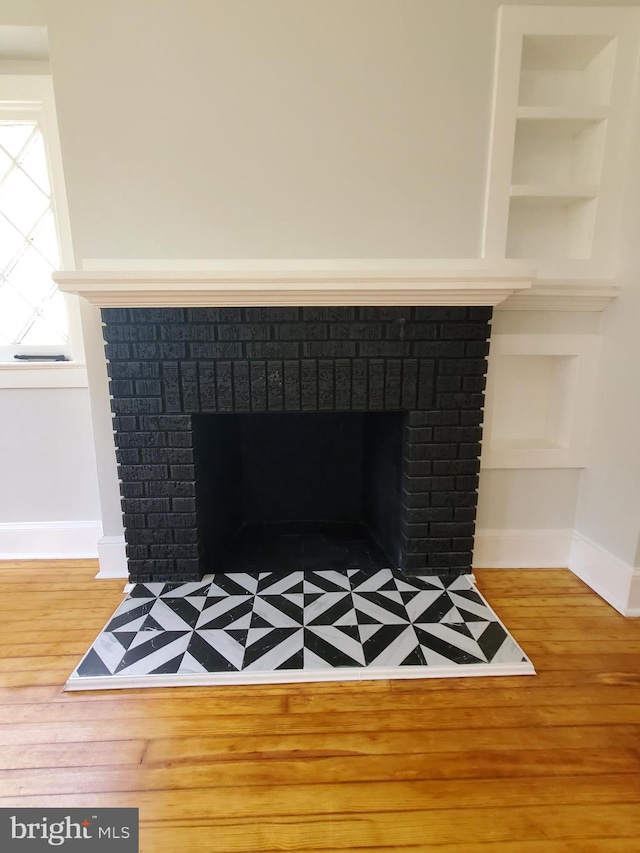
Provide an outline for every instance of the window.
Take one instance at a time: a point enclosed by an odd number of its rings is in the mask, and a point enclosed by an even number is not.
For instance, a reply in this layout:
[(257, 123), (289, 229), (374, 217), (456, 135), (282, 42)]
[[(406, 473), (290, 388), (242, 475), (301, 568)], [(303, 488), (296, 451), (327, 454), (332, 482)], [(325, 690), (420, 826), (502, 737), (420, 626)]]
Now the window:
[[(58, 290), (50, 274), (61, 268), (73, 268), (60, 163), (60, 159), (50, 77), (7, 75), (0, 77), (0, 362), (17, 364), (15, 355), (42, 356), (61, 355), (70, 360), (74, 321), (77, 307)], [(66, 235), (61, 234), (61, 225), (66, 227)]]

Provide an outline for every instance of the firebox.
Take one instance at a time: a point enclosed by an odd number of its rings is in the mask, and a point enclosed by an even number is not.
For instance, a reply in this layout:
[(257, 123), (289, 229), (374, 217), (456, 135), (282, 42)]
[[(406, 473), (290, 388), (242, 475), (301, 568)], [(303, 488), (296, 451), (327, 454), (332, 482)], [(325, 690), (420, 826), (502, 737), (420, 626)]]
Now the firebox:
[(204, 563), (212, 571), (287, 571), (293, 569), (376, 569), (401, 564), (402, 475), (404, 412), (324, 413), (193, 415), (194, 457), (196, 468), (195, 501), (200, 544)]
[(131, 581), (193, 581), (210, 572), (289, 570), (308, 567), (374, 568), (387, 565), (412, 574), (456, 575), (471, 571), (479, 466), (483, 398), (492, 308), (479, 306), (431, 307), (179, 308), (108, 308), (102, 309), (119, 467), (128, 564)]

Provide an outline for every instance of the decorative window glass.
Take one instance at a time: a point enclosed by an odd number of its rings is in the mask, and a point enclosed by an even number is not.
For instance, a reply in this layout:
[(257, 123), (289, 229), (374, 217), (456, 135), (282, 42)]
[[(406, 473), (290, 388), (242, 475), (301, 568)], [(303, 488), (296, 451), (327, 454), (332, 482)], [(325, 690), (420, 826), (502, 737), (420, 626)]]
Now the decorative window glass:
[(10, 119), (0, 118), (0, 348), (27, 353), (55, 350), (62, 352), (69, 340), (68, 317), (64, 298), (51, 278), (52, 271), (60, 268), (60, 253), (53, 206), (46, 150), (40, 123), (32, 119)]

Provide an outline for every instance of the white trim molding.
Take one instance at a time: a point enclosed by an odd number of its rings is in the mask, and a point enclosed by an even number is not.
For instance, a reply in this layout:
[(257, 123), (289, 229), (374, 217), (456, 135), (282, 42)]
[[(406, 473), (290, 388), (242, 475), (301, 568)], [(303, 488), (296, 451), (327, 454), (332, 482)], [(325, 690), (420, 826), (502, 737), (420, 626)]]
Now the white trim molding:
[(73, 362), (54, 362), (52, 363), (32, 363), (28, 364), (8, 363), (0, 363), (0, 389), (37, 388), (88, 388), (86, 365)]
[(530, 288), (535, 272), (530, 265), (512, 261), (404, 259), (272, 260), (253, 259), (243, 261), (231, 260), (211, 262), (208, 269), (195, 269), (185, 262), (184, 269), (168, 269), (159, 263), (152, 270), (140, 270), (132, 261), (129, 269), (89, 270), (82, 272), (57, 272), (53, 277), (63, 292), (82, 296), (99, 307), (277, 306), (368, 305), (412, 306), (447, 305), (496, 305), (514, 293)]
[(626, 563), (577, 531), (574, 531), (570, 554), (569, 567), (572, 572), (625, 617), (640, 617), (640, 570)]
[(475, 535), (473, 568), (567, 568), (573, 529), (478, 529)]
[(104, 536), (99, 539), (97, 545), (97, 550), (100, 569), (96, 577), (100, 579), (128, 578), (128, 570), (125, 541), (123, 535), (117, 536)]
[(84, 520), (80, 521), (16, 522), (0, 523), (0, 560), (35, 559), (66, 559), (95, 558), (98, 554), (98, 541), (102, 534), (102, 525), (100, 520)]

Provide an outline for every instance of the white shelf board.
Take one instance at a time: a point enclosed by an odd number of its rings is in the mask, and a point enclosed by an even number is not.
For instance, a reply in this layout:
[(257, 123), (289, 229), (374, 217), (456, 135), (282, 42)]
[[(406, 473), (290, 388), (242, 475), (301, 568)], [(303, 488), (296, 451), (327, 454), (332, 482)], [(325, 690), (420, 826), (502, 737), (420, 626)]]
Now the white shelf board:
[(600, 121), (608, 118), (608, 107), (604, 105), (585, 105), (543, 106), (523, 106), (517, 106), (516, 118), (526, 120), (560, 120), (564, 119), (586, 121)]
[(510, 196), (534, 204), (539, 200), (543, 202), (544, 206), (555, 204), (563, 206), (585, 199), (592, 199), (597, 197), (599, 188), (597, 184), (565, 185), (560, 186), (551, 184), (513, 184), (510, 188)]

